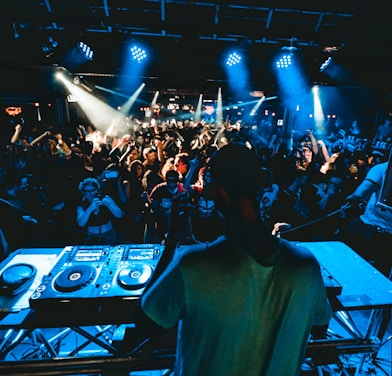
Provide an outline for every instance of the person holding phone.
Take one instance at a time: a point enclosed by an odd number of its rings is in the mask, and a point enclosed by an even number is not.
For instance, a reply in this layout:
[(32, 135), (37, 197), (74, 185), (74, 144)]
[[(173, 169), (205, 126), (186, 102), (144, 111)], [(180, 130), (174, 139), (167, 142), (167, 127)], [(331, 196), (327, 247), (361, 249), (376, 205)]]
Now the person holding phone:
[(117, 240), (116, 231), (113, 222), (115, 218), (121, 218), (123, 215), (123, 210), (118, 206), (113, 198), (109, 195), (102, 195), (100, 184), (96, 178), (87, 178), (79, 183), (79, 190), (82, 194), (82, 198), (76, 209), (77, 213), (77, 224), (86, 231), (85, 244), (116, 244)]

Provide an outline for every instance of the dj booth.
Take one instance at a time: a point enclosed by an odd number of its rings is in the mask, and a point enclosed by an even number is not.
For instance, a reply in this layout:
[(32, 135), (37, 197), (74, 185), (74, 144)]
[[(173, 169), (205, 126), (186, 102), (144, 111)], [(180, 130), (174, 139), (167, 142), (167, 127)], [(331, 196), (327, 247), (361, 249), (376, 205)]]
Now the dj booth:
[[(127, 374), (134, 370), (172, 369), (175, 361), (175, 330), (169, 331), (160, 338), (153, 340), (133, 338), (133, 313), (135, 305), (160, 258), (164, 247), (157, 244), (127, 244), (114, 246), (70, 246), (60, 249), (20, 249), (12, 253), (0, 265), (0, 375), (106, 374), (115, 375)], [(392, 282), (380, 273), (342, 242), (301, 242), (318, 258), (329, 299), (334, 311), (334, 323), (344, 329), (345, 335), (335, 335), (332, 330), (325, 339), (309, 339), (306, 359), (308, 364), (317, 367), (339, 362), (339, 356), (350, 354), (377, 354), (390, 317), (392, 305)], [(369, 310), (370, 314), (365, 332), (359, 331), (349, 312)]]

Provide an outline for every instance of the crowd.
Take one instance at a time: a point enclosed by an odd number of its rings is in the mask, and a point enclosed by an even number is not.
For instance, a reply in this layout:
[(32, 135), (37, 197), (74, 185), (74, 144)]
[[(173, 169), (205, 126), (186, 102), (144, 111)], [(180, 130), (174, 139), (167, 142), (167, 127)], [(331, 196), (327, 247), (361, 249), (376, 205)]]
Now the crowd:
[[(0, 184), (1, 213), (0, 218), (0, 260), (16, 249), (24, 247), (61, 247), (72, 244), (160, 243), (164, 240), (169, 224), (172, 201), (180, 196), (192, 212), (182, 242), (189, 243), (212, 241), (223, 232), (224, 224), (215, 207), (208, 162), (213, 153), (224, 145), (236, 141), (244, 142), (257, 156), (263, 177), (262, 186), (258, 194), (259, 212), (263, 222), (275, 236), (304, 241), (338, 240), (351, 216), (358, 216), (358, 207), (366, 205), (369, 196), (355, 204), (348, 199), (364, 180), (372, 166), (388, 162), (392, 133), (391, 120), (388, 116), (370, 138), (363, 137), (355, 121), (350, 128), (331, 129), (321, 134), (317, 129), (299, 130), (282, 133), (280, 128), (267, 125), (249, 126), (241, 124), (194, 122), (189, 120), (143, 123), (134, 119), (122, 126), (110, 127), (104, 132), (94, 128), (91, 124), (62, 127), (53, 127), (40, 131), (25, 124), (16, 123), (11, 132), (1, 133)], [(236, 180), (239, 173), (233, 166), (229, 179)], [(383, 233), (392, 233), (392, 228), (386, 228)]]

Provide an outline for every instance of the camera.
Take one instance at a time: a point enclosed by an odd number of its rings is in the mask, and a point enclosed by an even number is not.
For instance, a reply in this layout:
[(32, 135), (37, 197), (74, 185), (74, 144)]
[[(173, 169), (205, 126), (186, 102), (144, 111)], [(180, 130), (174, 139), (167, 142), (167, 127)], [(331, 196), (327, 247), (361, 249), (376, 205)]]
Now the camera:
[(103, 194), (101, 192), (97, 192), (94, 197), (101, 200), (103, 198)]

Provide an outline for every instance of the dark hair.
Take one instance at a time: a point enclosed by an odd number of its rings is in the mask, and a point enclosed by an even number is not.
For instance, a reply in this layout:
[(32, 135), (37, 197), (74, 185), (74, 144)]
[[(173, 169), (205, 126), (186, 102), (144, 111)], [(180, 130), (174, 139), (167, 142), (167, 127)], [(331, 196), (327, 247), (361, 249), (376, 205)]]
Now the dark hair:
[(165, 179), (167, 181), (169, 180), (174, 181), (172, 180), (178, 181), (179, 179), (179, 173), (175, 170), (169, 170), (166, 172)]
[(84, 194), (84, 190), (87, 185), (91, 185), (96, 187), (97, 190), (101, 190), (99, 189), (101, 188), (98, 180), (94, 178), (86, 178), (80, 182), (78, 186), (79, 191), (83, 194)]
[(180, 152), (175, 155), (175, 158), (177, 158), (183, 162), (184, 164), (189, 165), (190, 163), (190, 155), (188, 153), (184, 152)]
[(219, 149), (212, 157), (208, 165), (211, 171), (212, 178), (215, 184), (223, 186), (231, 193), (236, 193), (247, 196), (255, 196), (260, 188), (262, 183), (260, 163), (254, 151), (249, 149), (245, 144), (238, 142), (231, 142)]
[(142, 166), (140, 167), (144, 168), (144, 166), (141, 160), (137, 159), (135, 160), (134, 160), (130, 163), (129, 167), (130, 171), (134, 173), (136, 172), (136, 169), (138, 166)]

